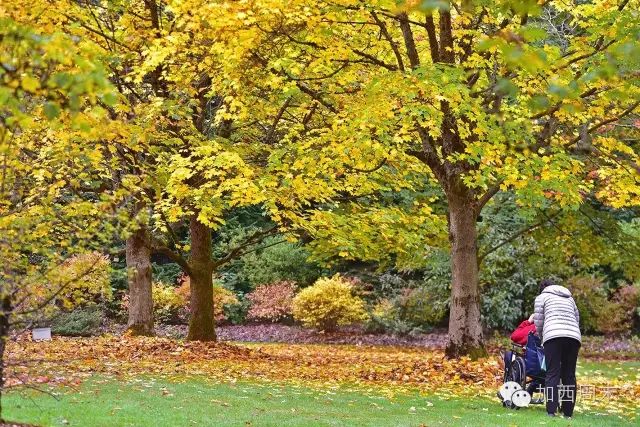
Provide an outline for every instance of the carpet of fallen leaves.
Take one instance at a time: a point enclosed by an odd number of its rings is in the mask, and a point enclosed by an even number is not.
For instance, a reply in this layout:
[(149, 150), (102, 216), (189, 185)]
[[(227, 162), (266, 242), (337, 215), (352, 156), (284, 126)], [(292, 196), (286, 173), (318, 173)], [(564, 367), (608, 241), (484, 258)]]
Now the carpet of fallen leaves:
[[(320, 387), (339, 384), (355, 387), (376, 388), (392, 394), (407, 391), (415, 391), (462, 396), (493, 396), (501, 381), (503, 369), (498, 354), (476, 361), (465, 358), (449, 361), (441, 350), (410, 347), (296, 344), (236, 344), (188, 342), (163, 338), (151, 338), (108, 335), (94, 338), (58, 338), (45, 342), (33, 342), (26, 337), (8, 345), (8, 386), (24, 383), (78, 384), (95, 374), (110, 375), (125, 379), (143, 375), (161, 376), (176, 381), (184, 381), (197, 377), (220, 381), (262, 380), (300, 383)], [(617, 387), (616, 392), (620, 397), (619, 402), (611, 407), (627, 412), (630, 407), (638, 407), (640, 400), (640, 377), (616, 379), (595, 377), (591, 378), (579, 378), (579, 382), (604, 387)]]
[[(9, 345), (8, 352), (13, 377), (16, 382), (33, 377), (36, 371), (48, 373), (39, 375), (41, 383), (53, 373), (64, 379), (69, 374), (85, 372), (124, 375), (150, 374), (185, 375), (204, 375), (210, 378), (229, 379), (261, 378), (283, 380), (297, 380), (322, 383), (379, 384), (416, 387), (424, 390), (439, 389), (445, 386), (452, 389), (474, 386), (497, 386), (502, 375), (502, 368), (497, 357), (476, 361), (465, 358), (457, 360), (446, 360), (442, 351), (413, 348), (391, 347), (272, 344), (260, 345), (241, 345), (177, 341), (165, 338), (138, 338), (123, 336), (104, 336), (96, 338), (56, 338), (47, 342), (34, 342), (24, 339)], [(31, 361), (23, 364), (18, 361)]]

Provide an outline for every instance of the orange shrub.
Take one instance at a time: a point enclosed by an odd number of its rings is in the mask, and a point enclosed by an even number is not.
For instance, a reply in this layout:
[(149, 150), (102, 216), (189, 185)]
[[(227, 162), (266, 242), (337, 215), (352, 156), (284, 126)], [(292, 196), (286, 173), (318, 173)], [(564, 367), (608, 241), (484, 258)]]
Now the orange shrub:
[(262, 321), (277, 322), (291, 316), (292, 314), (293, 299), (297, 288), (295, 283), (290, 281), (283, 281), (259, 286), (252, 292), (247, 295), (247, 299), (250, 301), (251, 305), (247, 314), (247, 320)]

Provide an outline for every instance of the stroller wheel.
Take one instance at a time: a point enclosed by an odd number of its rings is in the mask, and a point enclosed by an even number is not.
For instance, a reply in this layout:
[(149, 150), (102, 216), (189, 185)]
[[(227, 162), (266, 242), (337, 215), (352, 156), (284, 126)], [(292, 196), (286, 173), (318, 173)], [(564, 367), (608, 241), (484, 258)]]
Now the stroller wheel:
[(519, 384), (522, 389), (526, 388), (526, 371), (524, 358), (517, 356), (511, 365), (509, 370), (505, 372), (505, 376), (508, 380)]

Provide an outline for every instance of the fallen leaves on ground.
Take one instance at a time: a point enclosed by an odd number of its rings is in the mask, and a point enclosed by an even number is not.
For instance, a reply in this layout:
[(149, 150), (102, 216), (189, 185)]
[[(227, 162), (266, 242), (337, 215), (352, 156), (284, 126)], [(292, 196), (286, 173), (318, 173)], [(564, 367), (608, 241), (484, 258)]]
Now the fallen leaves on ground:
[[(150, 374), (204, 375), (215, 378), (261, 378), (321, 382), (408, 386), (425, 390), (452, 389), (471, 387), (476, 389), (483, 386), (496, 387), (502, 375), (498, 359), (492, 358), (476, 361), (465, 358), (454, 360), (445, 359), (443, 351), (412, 348), (349, 346), (275, 344), (263, 345), (240, 345), (178, 341), (165, 338), (111, 336), (93, 338), (57, 338), (47, 342), (34, 342), (25, 340), (9, 345), (9, 358), (16, 361), (38, 360), (39, 368), (46, 367), (48, 372), (59, 370), (61, 376), (70, 372), (96, 372), (123, 375)], [(19, 375), (42, 379), (42, 374), (36, 376), (34, 366), (22, 367), (18, 364), (12, 369)]]
[[(169, 339), (107, 335), (93, 338), (56, 338), (47, 342), (35, 342), (25, 339), (11, 343), (8, 348), (9, 369), (9, 385), (40, 382), (77, 384), (95, 373), (131, 378), (142, 375), (160, 375), (179, 381), (198, 376), (220, 381), (259, 380), (288, 382), (320, 387), (339, 384), (376, 389), (391, 394), (417, 390), (445, 396), (493, 396), (502, 379), (503, 370), (499, 355), (476, 361), (465, 358), (453, 360), (447, 359), (442, 351), (411, 347), (290, 344), (238, 344), (189, 342)], [(619, 380), (601, 377), (587, 379), (579, 378), (579, 382), (604, 387), (617, 387), (614, 408), (628, 409), (629, 402), (637, 404), (640, 400), (640, 380), (626, 377)]]

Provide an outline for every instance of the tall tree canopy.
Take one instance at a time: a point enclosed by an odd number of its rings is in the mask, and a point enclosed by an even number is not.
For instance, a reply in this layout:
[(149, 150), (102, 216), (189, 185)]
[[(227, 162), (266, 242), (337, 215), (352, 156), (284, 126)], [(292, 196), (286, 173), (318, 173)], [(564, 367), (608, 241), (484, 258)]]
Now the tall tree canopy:
[[(255, 182), (253, 169), (244, 163), (241, 146), (234, 146), (229, 121), (214, 121), (222, 97), (211, 93), (211, 79), (195, 66), (202, 60), (203, 45), (195, 45), (175, 53), (189, 59), (177, 68), (171, 59), (151, 53), (152, 47), (172, 37), (175, 15), (169, 8), (156, 1), (135, 2), (123, 1), (85, 2), (57, 1), (35, 1), (28, 9), (15, 4), (4, 12), (42, 32), (55, 28), (77, 38), (79, 45), (93, 52), (108, 72), (108, 76), (119, 93), (114, 105), (104, 106), (118, 133), (104, 134), (99, 143), (110, 161), (111, 180), (92, 190), (93, 195), (120, 195), (134, 220), (129, 228), (126, 252), (130, 275), (130, 311), (129, 328), (132, 333), (149, 334), (153, 332), (150, 256), (154, 252), (161, 253), (176, 262), (191, 279), (191, 317), (189, 335), (190, 339), (215, 340), (213, 310), (212, 273), (221, 265), (243, 254), (244, 250), (275, 231), (274, 227), (256, 231), (217, 259), (212, 259), (211, 232), (219, 227), (228, 211), (239, 206), (258, 204), (264, 199)], [(183, 223), (188, 224), (190, 243), (180, 242), (172, 229)]]
[[(479, 304), (477, 219), (498, 192), (512, 191), (523, 214), (551, 206), (556, 210), (577, 210), (587, 199), (615, 208), (638, 205), (640, 197), (638, 129), (632, 120), (640, 103), (638, 63), (640, 59), (638, 0), (551, 1), (469, 0), (462, 1), (250, 0), (244, 1), (172, 0), (162, 3), (119, 1), (77, 3), (36, 1), (31, 9), (17, 8), (17, 20), (37, 21), (40, 27), (65, 25), (66, 31), (99, 46), (124, 99), (121, 107), (111, 109), (112, 117), (139, 127), (127, 127), (129, 138), (147, 140), (151, 156), (134, 156), (128, 161), (154, 180), (154, 185), (142, 185), (154, 210), (158, 228), (168, 230), (167, 223), (188, 219), (191, 226), (191, 248), (167, 248), (192, 276), (192, 306), (196, 313), (189, 337), (208, 340), (215, 336), (208, 305), (198, 305), (209, 298), (211, 273), (217, 264), (211, 260), (211, 233), (229, 208), (260, 203), (280, 226), (322, 237), (320, 244), (344, 257), (377, 260), (393, 251), (399, 266), (420, 264), (431, 248), (448, 247), (451, 253), (452, 276), (448, 355), (484, 353)], [(191, 251), (188, 261), (176, 249)]]
[[(248, 158), (265, 164), (268, 172), (260, 175), (261, 187), (270, 194), (266, 203), (274, 219), (318, 233), (344, 235), (346, 229), (359, 240), (357, 248), (334, 241), (344, 258), (366, 246), (372, 251), (396, 244), (407, 245), (407, 249), (440, 244), (443, 231), (449, 235), (452, 264), (452, 289), (448, 355), (483, 353), (478, 294), (477, 217), (498, 191), (513, 190), (522, 210), (551, 204), (560, 209), (576, 209), (589, 197), (616, 208), (639, 204), (637, 128), (631, 127), (624, 138), (606, 126), (630, 119), (640, 103), (638, 64), (640, 24), (637, 1), (543, 2), (481, 1), (449, 2), (278, 1), (208, 2), (196, 0), (168, 2), (167, 7), (176, 15), (174, 28), (146, 54), (179, 69), (189, 64), (212, 78), (210, 95), (225, 94), (217, 118), (234, 122), (236, 140), (255, 145)], [(384, 202), (384, 192), (411, 189), (417, 195), (407, 207)], [(197, 65), (189, 60), (194, 45), (201, 49)], [(354, 226), (353, 220), (364, 220), (365, 226)], [(438, 200), (444, 202), (445, 211), (438, 211)]]

